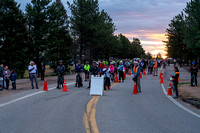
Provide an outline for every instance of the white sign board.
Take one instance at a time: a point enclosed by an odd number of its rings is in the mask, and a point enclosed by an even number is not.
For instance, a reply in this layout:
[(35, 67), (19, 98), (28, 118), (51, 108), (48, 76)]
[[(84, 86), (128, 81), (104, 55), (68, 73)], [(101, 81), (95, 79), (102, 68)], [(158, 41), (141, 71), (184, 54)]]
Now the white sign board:
[(94, 77), (92, 74), (91, 80), (90, 95), (101, 95), (102, 96), (103, 95), (104, 85), (104, 76), (98, 77)]

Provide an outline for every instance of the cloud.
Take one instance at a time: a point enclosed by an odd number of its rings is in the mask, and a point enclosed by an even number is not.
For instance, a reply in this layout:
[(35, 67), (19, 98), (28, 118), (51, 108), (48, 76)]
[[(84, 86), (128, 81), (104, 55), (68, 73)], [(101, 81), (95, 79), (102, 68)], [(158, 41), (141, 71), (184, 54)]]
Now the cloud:
[[(185, 8), (187, 0), (99, 0), (100, 9), (103, 9), (112, 17), (117, 29), (118, 30), (114, 33), (117, 34), (121, 33), (127, 37), (128, 37), (131, 41), (133, 37), (136, 37), (140, 39), (146, 51), (154, 52), (158, 52), (162, 49), (163, 54), (164, 53), (164, 49), (162, 41), (165, 40), (165, 36), (164, 36), (166, 28), (167, 28), (170, 21), (174, 16), (181, 12), (183, 8)], [(31, 1), (32, 0), (16, 0), (17, 2), (22, 4), (21, 7), (24, 11), (25, 5)], [(62, 0), (63, 4), (67, 8), (66, 0)], [(151, 45), (155, 43), (157, 47), (152, 48)], [(71, 3), (74, 1), (72, 0), (67, 0)], [(68, 8), (67, 10), (69, 14), (70, 13)], [(156, 48), (159, 51), (155, 51)]]

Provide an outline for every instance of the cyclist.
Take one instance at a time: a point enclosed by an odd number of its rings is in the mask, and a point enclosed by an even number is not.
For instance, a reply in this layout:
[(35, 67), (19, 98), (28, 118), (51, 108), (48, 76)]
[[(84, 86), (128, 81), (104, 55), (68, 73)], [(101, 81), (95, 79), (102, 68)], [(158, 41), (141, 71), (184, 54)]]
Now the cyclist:
[(56, 71), (57, 71), (58, 78), (57, 83), (57, 89), (60, 89), (60, 85), (59, 87), (60, 83), (63, 87), (64, 80), (65, 66), (64, 67), (63, 62), (61, 59), (59, 62), (59, 66), (58, 64)]
[(78, 87), (83, 87), (82, 78), (81, 70), (82, 71), (84, 69), (82, 65), (81, 66), (81, 61), (79, 60), (77, 65), (75, 66), (76, 78), (76, 82), (75, 86), (76, 88), (78, 84)]
[(89, 78), (89, 74), (90, 66), (88, 61), (87, 60), (85, 66), (84, 64), (85, 76), (85, 80), (86, 82)]
[[(198, 68), (195, 63), (196, 62), (192, 62), (192, 67), (190, 68), (191, 76), (191, 86), (195, 87), (194, 86), (196, 85), (197, 87), (197, 78)], [(195, 83), (195, 84), (194, 85), (194, 83)]]

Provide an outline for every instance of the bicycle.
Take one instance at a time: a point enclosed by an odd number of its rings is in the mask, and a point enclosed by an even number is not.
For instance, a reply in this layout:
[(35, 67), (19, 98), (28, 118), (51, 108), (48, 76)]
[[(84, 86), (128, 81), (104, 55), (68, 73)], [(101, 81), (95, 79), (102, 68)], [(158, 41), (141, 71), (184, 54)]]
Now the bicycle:
[(83, 87), (82, 79), (80, 75), (80, 72), (78, 72), (76, 76), (76, 82), (75, 87), (79, 86), (77, 87)]
[(193, 73), (191, 79), (192, 82), (192, 86), (195, 86), (196, 85), (195, 80), (195, 75)]
[(60, 88), (63, 87), (63, 79), (61, 74), (58, 74), (58, 89), (62, 89)]

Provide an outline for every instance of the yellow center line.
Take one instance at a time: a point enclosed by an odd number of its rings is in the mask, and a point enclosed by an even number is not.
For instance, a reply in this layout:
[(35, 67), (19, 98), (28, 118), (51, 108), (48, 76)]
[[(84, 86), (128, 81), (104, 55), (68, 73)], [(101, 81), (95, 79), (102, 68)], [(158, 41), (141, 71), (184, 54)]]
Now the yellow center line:
[[(84, 114), (84, 123), (86, 130), (87, 133), (99, 133), (99, 130), (97, 124), (95, 115), (96, 113), (96, 105), (100, 97), (101, 96), (93, 96), (89, 102), (88, 103), (86, 108), (86, 112)], [(116, 85), (118, 84), (116, 83), (115, 83), (111, 85), (111, 88), (115, 86)]]

